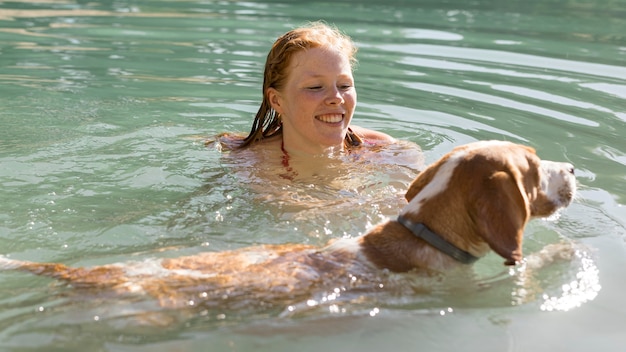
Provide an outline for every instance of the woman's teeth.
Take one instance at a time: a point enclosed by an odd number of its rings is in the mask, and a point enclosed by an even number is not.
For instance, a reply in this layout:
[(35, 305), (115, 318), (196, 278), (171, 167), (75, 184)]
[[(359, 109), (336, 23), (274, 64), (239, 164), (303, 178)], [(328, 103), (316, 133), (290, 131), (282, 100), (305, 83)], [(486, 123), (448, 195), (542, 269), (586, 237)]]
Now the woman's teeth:
[(343, 119), (343, 115), (341, 114), (329, 114), (325, 115), (322, 115), (316, 116), (316, 119), (326, 123), (337, 123), (342, 121)]

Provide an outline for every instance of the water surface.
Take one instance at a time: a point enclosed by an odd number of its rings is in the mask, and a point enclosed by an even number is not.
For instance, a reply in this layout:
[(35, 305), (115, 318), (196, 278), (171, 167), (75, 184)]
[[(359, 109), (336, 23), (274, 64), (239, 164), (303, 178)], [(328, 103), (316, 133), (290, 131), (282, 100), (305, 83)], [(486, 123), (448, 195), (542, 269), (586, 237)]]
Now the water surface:
[[(355, 75), (359, 100), (354, 122), (421, 146), (427, 163), (435, 160), (455, 146), (480, 139), (508, 140), (534, 146), (542, 158), (574, 163), (581, 191), (574, 204), (556, 218), (531, 222), (526, 231), (525, 253), (533, 253), (548, 245), (570, 241), (580, 248), (578, 256), (535, 272), (508, 272), (493, 255), (476, 264), (476, 277), (427, 282), (430, 292), (409, 292), (421, 283), (407, 281), (406, 289), (360, 298), (351, 294), (312, 296), (319, 305), (290, 314), (281, 311), (162, 310), (151, 300), (96, 298), (78, 300), (67, 287), (21, 273), (0, 273), (0, 345), (3, 350), (77, 350), (104, 351), (209, 350), (380, 350), (392, 345), (402, 350), (620, 351), (626, 343), (623, 297), (625, 285), (626, 195), (626, 10), (625, 1), (463, 1), (317, 2), (144, 1), (87, 2), (42, 0), (0, 2), (0, 243), (1, 253), (19, 259), (86, 265), (238, 248), (254, 244), (291, 242), (321, 244), (330, 239), (361, 234), (373, 224), (395, 214), (403, 189), (418, 170), (399, 165), (382, 168), (369, 165), (334, 170), (336, 177), (266, 185), (245, 172), (246, 160), (229, 159), (203, 141), (224, 131), (247, 132), (259, 103), (264, 58), (275, 37), (305, 21), (323, 19), (350, 34), (360, 47)], [(265, 196), (264, 188), (282, 194), (282, 200)]]

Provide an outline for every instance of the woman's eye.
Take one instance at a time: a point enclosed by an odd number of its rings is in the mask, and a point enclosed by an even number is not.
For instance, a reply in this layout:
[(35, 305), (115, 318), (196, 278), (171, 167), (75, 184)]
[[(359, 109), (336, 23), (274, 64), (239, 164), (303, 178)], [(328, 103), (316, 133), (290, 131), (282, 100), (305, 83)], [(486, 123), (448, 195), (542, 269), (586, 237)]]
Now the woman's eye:
[[(340, 90), (348, 90), (352, 88), (354, 86), (351, 84), (340, 84), (336, 87)], [(317, 91), (324, 89), (324, 86), (320, 85), (313, 85), (307, 87), (308, 90)]]

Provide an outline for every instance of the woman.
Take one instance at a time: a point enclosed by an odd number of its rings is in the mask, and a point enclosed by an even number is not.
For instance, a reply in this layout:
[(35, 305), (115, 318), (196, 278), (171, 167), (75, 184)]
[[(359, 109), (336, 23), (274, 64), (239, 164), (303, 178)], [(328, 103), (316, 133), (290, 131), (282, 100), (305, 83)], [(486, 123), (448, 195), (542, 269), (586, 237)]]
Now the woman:
[(220, 135), (218, 147), (225, 147), (235, 152), (235, 168), (248, 165), (254, 169), (253, 173), (263, 179), (276, 173), (286, 179), (306, 179), (330, 172), (329, 177), (335, 177), (331, 171), (356, 165), (353, 161), (390, 165), (400, 165), (415, 170), (421, 169), (423, 160), (420, 148), (413, 143), (398, 141), (386, 134), (357, 126), (351, 124), (357, 100), (353, 74), (357, 48), (349, 37), (321, 22), (315, 22), (292, 30), (277, 38), (266, 59), (262, 92), (263, 100), (254, 120), (250, 133), (245, 137), (229, 134)]
[[(262, 103), (255, 117), (250, 133), (246, 136), (231, 134), (222, 135), (214, 145), (220, 150), (224, 147), (228, 152), (219, 159), (225, 173), (216, 176), (215, 182), (209, 182), (206, 189), (213, 190), (226, 178), (236, 180), (237, 198), (226, 198), (227, 209), (215, 211), (220, 214), (231, 212), (238, 207), (230, 203), (238, 199), (244, 199), (242, 207), (246, 211), (236, 211), (238, 219), (269, 210), (280, 219), (286, 219), (291, 234), (294, 220), (299, 230), (319, 237), (320, 223), (336, 223), (347, 222), (348, 226), (362, 226), (363, 220), (349, 222), (356, 214), (373, 219), (397, 213), (398, 209), (405, 204), (404, 191), (423, 166), (423, 156), (419, 147), (414, 143), (394, 139), (387, 134), (351, 125), (357, 99), (353, 75), (357, 49), (351, 39), (326, 24), (316, 22), (287, 32), (278, 38), (271, 48), (265, 64)], [(252, 223), (259, 221), (251, 218)]]
[(376, 145), (394, 142), (393, 138), (386, 134), (368, 129), (350, 125), (356, 104), (357, 96), (352, 73), (356, 60), (355, 56), (357, 49), (349, 37), (342, 34), (338, 30), (320, 22), (316, 22), (309, 25), (291, 30), (277, 39), (268, 54), (265, 66), (263, 88), (263, 101), (257, 113), (251, 130), (248, 136), (242, 139), (228, 135), (221, 138), (222, 143), (233, 149), (247, 148), (256, 144), (261, 144), (267, 147), (281, 148), (284, 158), (296, 156), (304, 157), (309, 156), (332, 155), (338, 152), (342, 152), (365, 145)]

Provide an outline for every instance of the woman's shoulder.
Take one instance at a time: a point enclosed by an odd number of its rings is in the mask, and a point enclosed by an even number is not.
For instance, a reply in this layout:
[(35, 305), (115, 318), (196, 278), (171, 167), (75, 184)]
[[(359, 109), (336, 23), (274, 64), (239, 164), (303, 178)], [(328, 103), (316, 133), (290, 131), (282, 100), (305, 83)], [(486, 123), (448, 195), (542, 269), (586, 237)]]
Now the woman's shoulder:
[[(221, 133), (209, 139), (205, 140), (205, 146), (214, 147), (220, 150), (237, 151), (250, 148), (243, 148), (246, 135), (241, 133), (237, 133), (225, 132), (226, 133)], [(251, 146), (264, 146), (270, 144), (276, 144), (276, 142), (282, 140), (276, 136), (271, 137), (267, 138), (254, 142)]]
[(361, 159), (364, 155), (368, 162), (374, 162), (378, 161), (380, 164), (406, 167), (418, 171), (424, 169), (424, 157), (420, 146), (413, 142), (405, 140), (398, 140), (385, 133), (357, 126), (350, 126), (350, 130), (361, 138), (367, 148), (358, 148), (354, 151), (360, 153)]
[(366, 128), (358, 126), (352, 125), (350, 127), (351, 131), (357, 135), (361, 138), (370, 142), (378, 143), (383, 142), (391, 143), (396, 142), (396, 139), (385, 133)]

